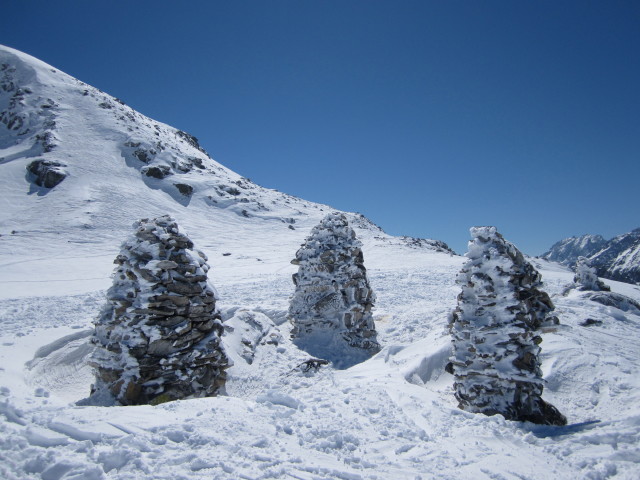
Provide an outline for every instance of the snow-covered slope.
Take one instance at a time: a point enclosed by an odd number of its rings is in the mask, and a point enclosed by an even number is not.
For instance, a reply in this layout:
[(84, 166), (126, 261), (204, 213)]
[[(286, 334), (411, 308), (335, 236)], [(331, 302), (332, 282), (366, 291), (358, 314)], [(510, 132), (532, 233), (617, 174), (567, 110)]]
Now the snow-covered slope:
[[(104, 94), (22, 53), (1, 48), (0, 125), (0, 186), (3, 190), (0, 230), (0, 478), (12, 479), (261, 479), (429, 479), (639, 478), (640, 472), (640, 361), (637, 354), (640, 314), (632, 305), (624, 310), (591, 301), (581, 292), (563, 293), (574, 275), (559, 264), (535, 259), (562, 325), (542, 333), (542, 369), (546, 383), (544, 396), (568, 417), (568, 427), (542, 427), (460, 411), (452, 394), (453, 377), (443, 370), (451, 353), (446, 321), (459, 293), (454, 280), (464, 261), (437, 242), (389, 236), (361, 216), (348, 215), (362, 242), (369, 281), (377, 297), (374, 319), (382, 351), (369, 360), (346, 370), (305, 368), (309, 356), (292, 345), (286, 314), (293, 289), (291, 259), (311, 228), (331, 209), (254, 185), (209, 158), (191, 137), (141, 115)], [(170, 213), (210, 260), (209, 280), (218, 289), (225, 330), (222, 341), (231, 360), (225, 396), (132, 407), (78, 407), (75, 402), (88, 395), (93, 376), (86, 361), (92, 350), (88, 338), (111, 281), (112, 263), (134, 219)], [(66, 177), (53, 188), (38, 187), (26, 166), (39, 159), (57, 163)], [(611, 281), (612, 291), (640, 302), (640, 288)]]
[(574, 266), (578, 257), (583, 256), (589, 259), (591, 264), (596, 268), (599, 276), (624, 282), (640, 284), (640, 229), (636, 229), (630, 232), (620, 235), (610, 240), (606, 240), (599, 235), (584, 235), (580, 237), (573, 237), (562, 240), (553, 245), (549, 251), (541, 256), (545, 259), (558, 262), (564, 265)]
[[(189, 134), (147, 118), (116, 99), (32, 57), (3, 46), (0, 50), (0, 187), (3, 192), (3, 207), (0, 211), (0, 233), (4, 251), (26, 255), (33, 251), (59, 259), (51, 272), (38, 272), (39, 281), (60, 282), (60, 273), (68, 268), (81, 272), (81, 280), (100, 288), (109, 276), (116, 246), (127, 236), (132, 223), (141, 218), (170, 214), (201, 248), (215, 257), (231, 253), (218, 261), (225, 264), (241, 259), (253, 268), (256, 262), (289, 262), (309, 231), (331, 208), (259, 186), (224, 167), (212, 159)], [(448, 249), (442, 242), (390, 237), (362, 216), (350, 213), (349, 217), (360, 237), (373, 244), (404, 243), (409, 248)], [(38, 160), (55, 163), (67, 176), (53, 188), (39, 187), (27, 167)], [(5, 273), (11, 280), (29, 281), (26, 269), (9, 265)], [(64, 284), (61, 291), (70, 292), (77, 286)], [(8, 295), (25, 294), (12, 288)], [(32, 284), (32, 293), (37, 293), (38, 284)]]

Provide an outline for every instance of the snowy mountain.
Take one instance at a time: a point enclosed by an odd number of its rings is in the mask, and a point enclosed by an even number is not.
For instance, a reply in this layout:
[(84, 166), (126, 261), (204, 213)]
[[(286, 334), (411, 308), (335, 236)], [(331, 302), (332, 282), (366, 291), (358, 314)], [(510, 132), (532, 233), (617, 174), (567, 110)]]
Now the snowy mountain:
[(598, 275), (602, 277), (629, 283), (633, 283), (640, 284), (640, 228), (625, 234), (620, 235), (608, 241), (604, 247), (590, 258), (592, 263), (596, 268)]
[(600, 250), (606, 244), (606, 240), (601, 235), (591, 235), (587, 234), (577, 237), (572, 237), (564, 239), (556, 243), (547, 251), (541, 257), (547, 260), (557, 262), (566, 265), (573, 266), (579, 257), (589, 257)]
[(584, 235), (580, 237), (573, 237), (562, 240), (553, 245), (549, 251), (542, 255), (542, 258), (573, 267), (580, 256), (588, 258), (591, 265), (595, 267), (599, 276), (605, 278), (630, 283), (640, 284), (640, 229), (636, 229), (630, 232), (620, 235), (610, 240), (606, 240), (599, 235)]
[[(541, 370), (545, 383), (544, 396), (568, 418), (567, 427), (539, 426), (459, 410), (453, 391), (454, 376), (444, 371), (452, 352), (447, 323), (460, 291), (455, 279), (465, 261), (441, 242), (389, 236), (361, 215), (345, 214), (360, 240), (369, 282), (376, 298), (373, 316), (381, 352), (347, 370), (309, 363), (309, 355), (294, 345), (287, 316), (296, 266), (289, 263), (310, 231), (332, 209), (259, 186), (213, 161), (190, 135), (145, 117), (107, 95), (23, 53), (0, 46), (0, 186), (3, 190), (0, 228), (0, 477), (8, 479), (294, 479), (491, 479), (640, 478), (640, 360), (636, 352), (640, 326), (640, 287), (614, 281), (608, 282), (620, 302), (599, 303), (586, 292), (567, 289), (574, 279), (571, 270), (540, 258), (532, 261), (543, 276), (541, 289), (550, 294), (561, 324), (541, 329)], [(231, 365), (227, 370), (224, 395), (128, 407), (78, 406), (76, 402), (88, 396), (95, 378), (89, 364), (93, 323), (104, 307), (116, 257), (136, 220), (170, 214), (208, 258), (208, 281), (216, 290), (224, 330), (221, 341)]]

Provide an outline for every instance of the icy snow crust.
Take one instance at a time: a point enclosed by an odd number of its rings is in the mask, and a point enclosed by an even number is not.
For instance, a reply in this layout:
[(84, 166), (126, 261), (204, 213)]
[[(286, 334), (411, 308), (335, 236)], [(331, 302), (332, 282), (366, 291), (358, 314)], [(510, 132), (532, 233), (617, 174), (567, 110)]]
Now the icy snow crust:
[[(286, 316), (296, 268), (289, 262), (314, 225), (331, 209), (249, 183), (210, 159), (176, 130), (143, 117), (105, 95), (24, 54), (0, 47), (0, 63), (16, 64), (21, 87), (32, 90), (22, 101), (37, 112), (46, 98), (54, 100), (55, 128), (45, 126), (39, 113), (24, 136), (0, 126), (0, 183), (3, 193), (0, 229), (0, 478), (7, 479), (295, 479), (571, 479), (640, 478), (640, 363), (638, 351), (640, 312), (631, 308), (626, 311), (589, 300), (585, 293), (574, 289), (562, 296), (574, 273), (554, 263), (533, 259), (562, 324), (542, 334), (541, 368), (545, 382), (544, 397), (568, 417), (568, 427), (536, 426), (458, 410), (453, 393), (453, 377), (443, 370), (452, 352), (446, 323), (460, 290), (454, 282), (465, 260), (428, 243), (387, 236), (364, 218), (347, 214), (362, 244), (369, 280), (377, 298), (374, 316), (381, 352), (365, 362), (342, 371), (323, 366), (303, 371), (309, 355), (292, 345)], [(86, 363), (91, 353), (89, 337), (111, 282), (112, 263), (135, 220), (169, 213), (210, 260), (209, 278), (217, 288), (224, 329), (222, 341), (234, 366), (227, 370), (226, 395), (135, 407), (77, 407), (74, 402), (88, 395), (94, 377)], [(26, 166), (36, 157), (64, 162), (69, 176), (53, 189), (35, 188), (27, 176)], [(173, 172), (164, 178), (149, 177), (140, 171), (147, 165), (128, 153), (160, 141), (166, 146), (159, 161)], [(639, 287), (610, 281), (611, 291), (640, 302)], [(190, 158), (201, 158), (204, 168), (181, 172), (170, 163)], [(34, 139), (49, 127), (55, 147), (48, 152)], [(194, 186), (190, 198), (179, 193), (174, 182)], [(124, 147), (131, 137), (142, 147)], [(587, 318), (601, 323), (582, 327)]]

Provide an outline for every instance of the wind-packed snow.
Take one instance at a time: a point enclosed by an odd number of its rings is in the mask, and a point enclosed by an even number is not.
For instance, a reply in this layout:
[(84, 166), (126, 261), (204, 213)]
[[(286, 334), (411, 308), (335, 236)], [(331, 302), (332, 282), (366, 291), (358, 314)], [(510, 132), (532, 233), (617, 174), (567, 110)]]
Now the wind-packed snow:
[[(361, 242), (369, 280), (377, 298), (373, 318), (382, 351), (369, 360), (345, 370), (305, 364), (310, 356), (292, 345), (286, 316), (293, 289), (291, 260), (311, 229), (332, 209), (254, 185), (207, 157), (189, 137), (140, 115), (102, 93), (24, 54), (0, 47), (0, 64), (17, 64), (18, 83), (31, 90), (22, 101), (33, 129), (21, 136), (0, 126), (0, 186), (3, 192), (0, 223), (0, 478), (7, 479), (290, 479), (640, 479), (640, 310), (603, 305), (570, 286), (574, 272), (546, 260), (532, 259), (556, 308), (561, 324), (542, 333), (541, 368), (545, 382), (544, 397), (568, 417), (567, 427), (540, 426), (460, 411), (453, 394), (453, 376), (443, 371), (452, 351), (446, 322), (460, 292), (454, 280), (465, 261), (433, 243), (390, 236), (356, 214), (347, 215)], [(111, 281), (112, 262), (137, 219), (170, 214), (209, 259), (209, 280), (217, 288), (224, 329), (222, 343), (234, 365), (228, 369), (224, 395), (145, 406), (112, 407), (78, 406), (74, 403), (88, 395), (94, 375), (87, 363), (92, 351), (90, 336)], [(26, 166), (38, 158), (60, 161), (68, 176), (50, 190), (34, 185)], [(612, 292), (640, 302), (640, 287), (610, 280)], [(166, 147), (146, 164), (132, 154), (143, 146), (148, 155), (159, 140)], [(142, 168), (165, 166), (171, 174), (163, 178), (147, 177)], [(49, 128), (50, 152), (34, 136)], [(174, 183), (193, 186), (192, 195), (183, 195)], [(47, 98), (58, 105), (41, 109)]]

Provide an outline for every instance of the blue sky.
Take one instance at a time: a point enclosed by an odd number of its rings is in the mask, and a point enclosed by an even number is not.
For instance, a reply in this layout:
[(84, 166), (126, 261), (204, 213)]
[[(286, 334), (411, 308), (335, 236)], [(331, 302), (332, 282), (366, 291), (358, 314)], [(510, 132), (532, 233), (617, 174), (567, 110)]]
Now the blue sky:
[(362, 212), (390, 233), (440, 239), (464, 253), (470, 225), (496, 225), (503, 235), (528, 254), (540, 254), (562, 237), (597, 232), (608, 238), (640, 226), (638, 186), (640, 177), (640, 3), (636, 1), (461, 1), (293, 0), (168, 2), (139, 0), (99, 2), (63, 1), (15, 1), (4, 4), (0, 21), (0, 43), (25, 51), (119, 98), (146, 115), (192, 133), (216, 160), (259, 184), (345, 210)]

